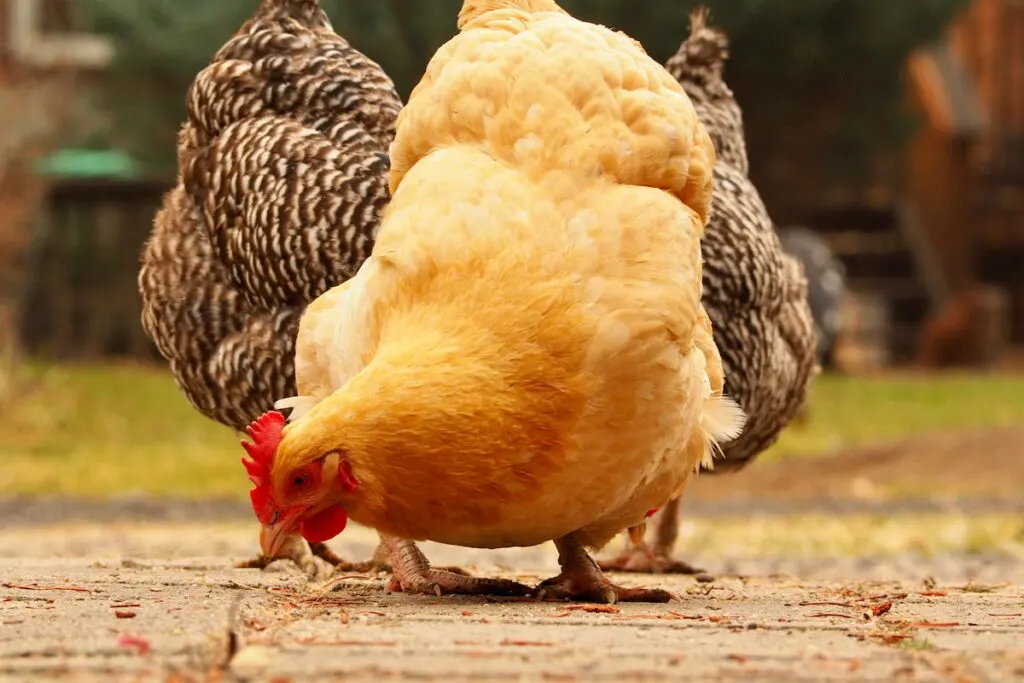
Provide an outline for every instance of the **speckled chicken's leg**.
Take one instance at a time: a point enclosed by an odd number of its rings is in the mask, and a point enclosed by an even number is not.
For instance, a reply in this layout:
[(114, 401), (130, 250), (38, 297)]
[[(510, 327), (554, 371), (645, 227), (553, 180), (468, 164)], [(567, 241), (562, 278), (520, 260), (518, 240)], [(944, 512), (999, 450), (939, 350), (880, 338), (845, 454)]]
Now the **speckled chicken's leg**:
[(321, 569), (314, 558), (318, 557), (335, 567), (335, 571), (350, 572), (366, 572), (378, 570), (384, 570), (389, 568), (379, 546), (372, 559), (365, 562), (349, 562), (341, 558), (323, 543), (308, 544), (300, 535), (289, 536), (276, 557), (271, 558), (262, 555), (252, 560), (244, 561), (234, 565), (239, 568), (249, 568), (264, 569), (273, 562), (279, 560), (291, 560), (312, 580), (318, 577)]
[(616, 558), (598, 563), (602, 570), (616, 572), (662, 574), (705, 574), (704, 570), (695, 567), (683, 561), (672, 559), (671, 554), (678, 536), (680, 499), (676, 498), (664, 506), (657, 521), (655, 545), (653, 549), (644, 541), (645, 524), (629, 529), (629, 537), (630, 547)]
[(510, 580), (473, 577), (461, 572), (431, 568), (429, 562), (413, 541), (382, 535), (381, 540), (391, 560), (393, 576), (388, 586), (388, 592), (399, 592), (440, 595), (444, 593), (470, 595), (525, 596), (532, 592), (528, 586)]
[(573, 533), (555, 541), (559, 554), (559, 563), (562, 571), (558, 576), (543, 582), (538, 586), (537, 593), (539, 598), (556, 598), (583, 601), (589, 601), (613, 604), (617, 602), (649, 602), (662, 603), (669, 602), (674, 596), (667, 591), (659, 589), (627, 588), (614, 584), (605, 577), (596, 563), (587, 552), (583, 545)]

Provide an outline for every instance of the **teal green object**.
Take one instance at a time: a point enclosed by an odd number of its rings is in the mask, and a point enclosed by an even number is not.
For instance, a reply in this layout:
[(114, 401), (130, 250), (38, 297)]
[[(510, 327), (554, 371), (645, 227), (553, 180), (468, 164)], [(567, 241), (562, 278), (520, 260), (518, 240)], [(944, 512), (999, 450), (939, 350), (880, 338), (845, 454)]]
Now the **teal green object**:
[(47, 176), (65, 178), (131, 178), (139, 175), (139, 165), (127, 152), (117, 150), (62, 149), (40, 160), (36, 166), (36, 173)]

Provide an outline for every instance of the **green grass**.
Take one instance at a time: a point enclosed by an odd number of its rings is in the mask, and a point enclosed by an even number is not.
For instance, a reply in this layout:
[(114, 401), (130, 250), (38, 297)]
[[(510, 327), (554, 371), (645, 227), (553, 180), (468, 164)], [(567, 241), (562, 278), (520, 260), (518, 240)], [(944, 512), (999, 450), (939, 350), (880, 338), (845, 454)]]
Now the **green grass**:
[(888, 376), (857, 378), (828, 375), (818, 377), (812, 387), (809, 403), (809, 422), (795, 424), (784, 432), (775, 446), (764, 456), (765, 460), (797, 455), (817, 455), (838, 449), (940, 430), (954, 430), (1024, 424), (1024, 375), (976, 375), (960, 374), (926, 375), (893, 374)]
[[(249, 487), (239, 460), (238, 435), (198, 414), (178, 390), (167, 372), (159, 368), (130, 365), (32, 366), (28, 387), (18, 399), (9, 399), (0, 409), (0, 491), (9, 494), (65, 494), (92, 496), (126, 493), (163, 495), (244, 497)], [(805, 456), (925, 431), (1024, 423), (1024, 379), (968, 376), (860, 378), (819, 377), (813, 392), (809, 423), (789, 429), (768, 457)]]
[(103, 496), (112, 493), (137, 493), (196, 496), (243, 496), (247, 490), (247, 481), (239, 460), (241, 453), (236, 434), (195, 411), (164, 369), (131, 365), (109, 366), (62, 366), (35, 368), (21, 399), (9, 399), (0, 416), (0, 490), (9, 493), (35, 493)]

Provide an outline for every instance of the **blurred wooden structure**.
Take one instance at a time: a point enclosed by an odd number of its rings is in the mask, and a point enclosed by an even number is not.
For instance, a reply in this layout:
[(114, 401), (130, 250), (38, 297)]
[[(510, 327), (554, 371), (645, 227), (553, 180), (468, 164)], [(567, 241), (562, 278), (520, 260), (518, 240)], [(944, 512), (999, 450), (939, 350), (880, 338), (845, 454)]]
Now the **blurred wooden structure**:
[(153, 217), (171, 183), (161, 179), (89, 179), (61, 179), (51, 186), (46, 201), (46, 210), (39, 215), (29, 256), (32, 276), (26, 284), (21, 328), (24, 341), (33, 352), (53, 359), (93, 359), (112, 356), (157, 358), (155, 350), (140, 326), (141, 306), (136, 281), (141, 248), (151, 229)]
[[(983, 353), (998, 354), (1008, 342), (1024, 346), (1024, 3), (1017, 0), (975, 0), (952, 24), (944, 40), (913, 53), (907, 61), (908, 100), (920, 125), (906, 149), (903, 187), (840, 196), (812, 209), (804, 220), (824, 235), (846, 268), (851, 295), (842, 342), (847, 356), (859, 359), (853, 366), (865, 369), (885, 364), (927, 360), (940, 336), (943, 346), (978, 346), (973, 364), (980, 364)], [(963, 313), (968, 302), (973, 313)]]
[[(1024, 126), (1024, 3), (1014, 0), (975, 0), (952, 26), (944, 42), (913, 54), (907, 66), (913, 101), (923, 116), (923, 124), (908, 151), (907, 194), (917, 211), (929, 250), (919, 258), (929, 282), (937, 320), (953, 318), (943, 310), (962, 301), (968, 292), (987, 285), (993, 314), (1004, 307), (993, 299), (1005, 299), (1009, 340), (1024, 345)], [(998, 328), (997, 320), (985, 323)]]
[(34, 172), (35, 162), (57, 145), (73, 105), (73, 80), (80, 71), (104, 66), (112, 55), (112, 47), (100, 38), (75, 33), (71, 22), (73, 6), (71, 0), (0, 0), (0, 364), (10, 364), (18, 356), (19, 340), (17, 336), (19, 311), (25, 272), (25, 255), (30, 239), (30, 224), (45, 190), (45, 181)]

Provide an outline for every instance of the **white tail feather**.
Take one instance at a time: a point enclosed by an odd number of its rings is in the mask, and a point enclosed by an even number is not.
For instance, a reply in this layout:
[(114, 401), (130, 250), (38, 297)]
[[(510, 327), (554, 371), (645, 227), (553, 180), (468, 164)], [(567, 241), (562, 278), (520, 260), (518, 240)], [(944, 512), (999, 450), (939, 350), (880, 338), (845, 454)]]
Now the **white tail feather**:
[(319, 402), (318, 398), (307, 396), (296, 396), (280, 399), (274, 403), (274, 409), (281, 410), (291, 408), (292, 410), (287, 419), (288, 423), (294, 421), (301, 417)]
[(715, 454), (721, 455), (721, 445), (729, 442), (739, 437), (742, 432), (747, 420), (746, 414), (736, 401), (726, 396), (711, 396), (706, 400), (701, 416), (700, 427), (704, 431), (708, 441), (708, 447), (701, 465), (708, 469), (712, 469)]

